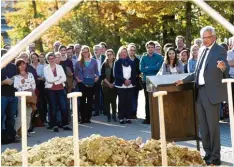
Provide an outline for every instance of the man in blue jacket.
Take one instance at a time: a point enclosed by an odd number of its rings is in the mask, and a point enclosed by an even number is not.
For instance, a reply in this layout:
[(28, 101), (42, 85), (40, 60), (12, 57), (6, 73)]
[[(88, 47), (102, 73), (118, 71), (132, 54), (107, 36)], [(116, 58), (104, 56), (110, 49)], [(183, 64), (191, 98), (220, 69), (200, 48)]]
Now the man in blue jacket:
[(144, 93), (145, 95), (145, 111), (146, 115), (145, 120), (141, 123), (144, 124), (150, 124), (150, 118), (149, 105), (149, 101), (148, 94), (146, 86), (146, 76), (153, 76), (157, 74), (161, 67), (163, 62), (163, 59), (161, 55), (154, 53), (155, 47), (155, 43), (152, 41), (148, 41), (145, 46), (146, 46), (147, 54), (142, 56), (140, 63), (140, 70), (143, 74)]

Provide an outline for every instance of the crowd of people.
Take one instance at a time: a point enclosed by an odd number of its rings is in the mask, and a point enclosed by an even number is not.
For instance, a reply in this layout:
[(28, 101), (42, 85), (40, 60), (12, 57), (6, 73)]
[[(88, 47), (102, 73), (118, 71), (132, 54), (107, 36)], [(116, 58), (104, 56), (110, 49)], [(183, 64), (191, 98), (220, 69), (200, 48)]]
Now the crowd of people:
[[(203, 47), (203, 39), (195, 39), (191, 48), (187, 48), (185, 44), (185, 38), (182, 36), (177, 36), (174, 43), (166, 43), (163, 48), (157, 41), (148, 41), (145, 45), (146, 53), (136, 55), (138, 47), (132, 42), (125, 46), (120, 46), (116, 54), (113, 49), (109, 48), (105, 42), (101, 42), (93, 47), (91, 51), (90, 46), (79, 44), (69, 44), (67, 47), (57, 40), (49, 53), (37, 53), (35, 43), (30, 44), (25, 52), (20, 53), (18, 57), (1, 70), (1, 75), (1, 123), (2, 143), (8, 143), (13, 142), (20, 138), (20, 121), (20, 98), (15, 96), (15, 91), (28, 91), (32, 92), (32, 97), (27, 97), (27, 113), (28, 133), (33, 132), (38, 121), (44, 125), (48, 125), (47, 128), (57, 132), (61, 129), (71, 131), (70, 125), (72, 112), (71, 102), (67, 98), (67, 93), (81, 91), (83, 96), (78, 99), (79, 124), (90, 123), (92, 116), (98, 116), (102, 114), (106, 116), (108, 122), (114, 121), (118, 120), (120, 124), (131, 124), (133, 119), (137, 119), (138, 95), (140, 90), (144, 90), (145, 98), (145, 112), (146, 116), (142, 123), (145, 124), (150, 124), (150, 114), (148, 94), (146, 86), (146, 77), (156, 75), (167, 75), (171, 74), (192, 73), (195, 71), (199, 53), (199, 49)], [(228, 51), (228, 61), (230, 65), (230, 77), (234, 77), (234, 36), (229, 41), (228, 45), (224, 43), (220, 44)], [(11, 45), (5, 45), (1, 52), (1, 57), (10, 49)]]

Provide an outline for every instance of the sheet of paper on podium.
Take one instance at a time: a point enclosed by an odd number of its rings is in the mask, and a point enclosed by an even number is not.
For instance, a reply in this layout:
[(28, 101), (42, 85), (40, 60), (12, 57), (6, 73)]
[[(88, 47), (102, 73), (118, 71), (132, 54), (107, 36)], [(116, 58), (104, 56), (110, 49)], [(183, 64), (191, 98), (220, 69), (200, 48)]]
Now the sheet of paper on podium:
[(166, 85), (173, 84), (175, 81), (180, 80), (188, 76), (190, 74), (186, 73), (184, 74), (177, 74), (165, 75), (151, 76), (147, 76), (147, 85), (151, 84), (155, 87), (159, 86), (160, 85)]

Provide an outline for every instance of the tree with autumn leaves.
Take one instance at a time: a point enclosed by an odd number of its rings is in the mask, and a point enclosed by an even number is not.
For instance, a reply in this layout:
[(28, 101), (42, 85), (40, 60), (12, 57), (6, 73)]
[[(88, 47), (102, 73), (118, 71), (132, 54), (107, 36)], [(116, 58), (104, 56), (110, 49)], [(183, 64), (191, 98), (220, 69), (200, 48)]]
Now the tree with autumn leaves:
[[(105, 41), (109, 47), (116, 49), (121, 45), (131, 42), (136, 43), (140, 52), (145, 50), (144, 46), (146, 41), (151, 40), (158, 40), (162, 45), (168, 42), (174, 43), (175, 35), (182, 35), (186, 37), (187, 46), (191, 45), (193, 39), (199, 37), (199, 30), (206, 25), (211, 25), (215, 27), (219, 38), (222, 40), (231, 35), (220, 25), (202, 11), (196, 6), (190, 2), (170, 1), (87, 1), (83, 1), (74, 9), (63, 17), (57, 24), (53, 26), (45, 33), (41, 37), (37, 42), (37, 49), (47, 51), (51, 50), (53, 43), (58, 40), (66, 45), (70, 43), (79, 43), (91, 46), (101, 41)], [(7, 24), (13, 28), (8, 33), (13, 43), (13, 44), (22, 39), (52, 14), (66, 2), (56, 1), (58, 0), (51, 1), (34, 0), (30, 1), (20, 1), (16, 4), (14, 12), (6, 13)], [(215, 1), (213, 2), (206, 2), (232, 23), (234, 24), (234, 1)]]

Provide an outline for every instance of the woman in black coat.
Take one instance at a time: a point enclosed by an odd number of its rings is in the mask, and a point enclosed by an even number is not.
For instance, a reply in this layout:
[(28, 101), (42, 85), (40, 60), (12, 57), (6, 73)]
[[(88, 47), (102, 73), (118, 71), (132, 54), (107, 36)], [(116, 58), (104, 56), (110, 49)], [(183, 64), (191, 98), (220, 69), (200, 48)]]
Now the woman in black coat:
[(121, 46), (118, 51), (117, 56), (117, 60), (115, 63), (114, 70), (115, 82), (114, 84), (117, 89), (118, 99), (119, 99), (118, 108), (118, 113), (120, 124), (128, 123), (132, 123), (130, 119), (131, 118), (132, 106), (132, 101), (134, 88), (136, 85), (136, 68), (134, 62), (130, 59), (128, 55), (127, 48), (123, 46)]

